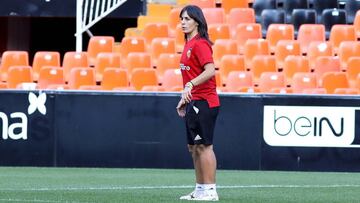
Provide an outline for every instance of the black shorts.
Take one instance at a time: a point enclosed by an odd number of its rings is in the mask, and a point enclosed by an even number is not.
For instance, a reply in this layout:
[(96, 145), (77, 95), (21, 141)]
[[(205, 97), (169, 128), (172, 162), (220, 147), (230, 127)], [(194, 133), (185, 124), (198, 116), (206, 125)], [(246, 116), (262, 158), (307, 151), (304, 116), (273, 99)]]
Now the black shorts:
[(199, 145), (197, 144), (212, 145), (213, 143), (213, 138), (215, 125), (217, 116), (219, 111), (219, 107), (209, 108), (208, 102), (205, 100), (194, 100), (189, 103), (186, 107), (186, 112), (185, 119), (187, 134), (187, 141), (189, 145)]

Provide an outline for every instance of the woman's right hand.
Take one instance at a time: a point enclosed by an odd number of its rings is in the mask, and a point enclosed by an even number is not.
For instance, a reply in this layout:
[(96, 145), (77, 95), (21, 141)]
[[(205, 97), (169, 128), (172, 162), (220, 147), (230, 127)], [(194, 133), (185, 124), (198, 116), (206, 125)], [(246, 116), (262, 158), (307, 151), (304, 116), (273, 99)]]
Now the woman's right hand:
[(182, 99), (181, 98), (176, 108), (177, 112), (180, 117), (184, 117), (186, 113), (185, 106), (186, 108), (186, 102)]

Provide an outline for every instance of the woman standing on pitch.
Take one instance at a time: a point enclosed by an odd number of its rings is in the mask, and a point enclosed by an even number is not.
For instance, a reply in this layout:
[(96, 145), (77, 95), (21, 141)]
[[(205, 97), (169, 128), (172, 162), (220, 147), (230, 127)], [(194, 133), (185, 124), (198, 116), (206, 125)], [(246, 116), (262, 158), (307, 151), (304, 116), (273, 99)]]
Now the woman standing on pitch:
[(188, 5), (181, 10), (180, 14), (181, 24), (186, 40), (180, 63), (184, 86), (180, 100), (176, 108), (179, 116), (185, 117), (186, 128), (187, 132), (187, 139), (189, 152), (191, 153), (195, 170), (196, 182), (195, 190), (187, 195), (180, 197), (180, 199), (189, 200), (205, 200), (216, 201), (219, 199), (216, 191), (215, 177), (216, 171), (216, 158), (213, 149), (213, 137), (215, 124), (220, 105), (218, 96), (216, 91), (215, 68), (212, 56), (212, 43), (209, 39), (207, 31), (207, 24), (203, 14), (200, 8), (192, 5)]

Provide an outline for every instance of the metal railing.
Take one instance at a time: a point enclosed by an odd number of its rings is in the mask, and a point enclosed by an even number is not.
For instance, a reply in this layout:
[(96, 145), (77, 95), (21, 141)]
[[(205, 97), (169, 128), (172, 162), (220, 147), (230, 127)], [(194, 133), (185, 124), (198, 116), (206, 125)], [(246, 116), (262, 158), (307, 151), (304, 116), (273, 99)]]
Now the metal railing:
[(77, 0), (76, 17), (76, 34), (75, 32), (76, 40), (76, 51), (78, 52), (82, 51), (82, 33), (87, 32), (91, 37), (92, 35), (89, 29), (96, 23), (116, 9), (128, 0)]

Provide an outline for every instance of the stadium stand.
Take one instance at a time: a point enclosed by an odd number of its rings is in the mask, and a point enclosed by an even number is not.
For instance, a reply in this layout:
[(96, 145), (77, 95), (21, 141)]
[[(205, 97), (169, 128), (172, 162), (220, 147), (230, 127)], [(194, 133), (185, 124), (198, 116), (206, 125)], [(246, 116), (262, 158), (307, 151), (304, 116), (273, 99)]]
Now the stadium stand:
[(23, 66), (15, 65), (17, 66), (13, 66), (9, 67), (8, 72), (7, 85), (9, 89), (25, 89), (20, 86), (24, 83), (33, 83), (33, 74), (32, 67), (30, 66)]
[(59, 67), (60, 65), (60, 53), (56, 51), (39, 51), (35, 53), (32, 64), (33, 73), (33, 77), (34, 81), (37, 81), (38, 80), (40, 71), (43, 66), (55, 66)]
[(0, 72), (1, 74), (1, 80), (3, 81), (7, 81), (8, 75), (8, 71), (11, 66), (29, 66), (29, 55), (27, 51), (5, 51), (2, 53), (1, 62)]
[(56, 66), (43, 66), (40, 70), (38, 78), (38, 87), (41, 89), (48, 89), (50, 85), (65, 85), (64, 74), (64, 70), (62, 67)]
[(91, 86), (95, 86), (96, 84), (96, 77), (94, 68), (86, 67), (76, 67), (71, 69), (70, 74), (69, 80), (68, 84), (70, 89), (80, 89), (82, 85), (83, 86), (86, 86), (86, 89), (93, 89), (89, 87)]

